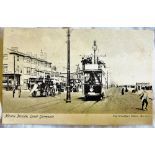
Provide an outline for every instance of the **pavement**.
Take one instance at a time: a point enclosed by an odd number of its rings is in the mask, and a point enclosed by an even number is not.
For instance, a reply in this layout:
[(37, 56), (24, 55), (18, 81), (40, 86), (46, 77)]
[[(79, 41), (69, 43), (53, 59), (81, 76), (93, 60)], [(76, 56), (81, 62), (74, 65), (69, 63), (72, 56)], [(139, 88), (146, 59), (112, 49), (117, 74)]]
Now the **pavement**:
[(19, 99), (16, 93), (15, 98), (12, 97), (12, 92), (3, 90), (3, 112), (6, 113), (67, 113), (71, 114), (74, 113), (93, 114), (91, 113), (100, 114), (131, 114), (129, 113), (136, 114), (151, 114), (152, 112), (152, 99), (149, 99), (148, 110), (146, 111), (142, 111), (141, 108), (141, 100), (139, 99), (139, 95), (134, 93), (128, 92), (123, 95), (121, 95), (121, 89), (119, 88), (109, 88), (106, 92), (106, 97), (99, 101), (96, 101), (96, 99), (91, 99), (87, 101), (85, 101), (84, 97), (82, 93), (83, 92), (77, 92), (71, 93), (71, 103), (65, 103), (66, 93), (61, 93), (61, 94), (54, 97), (48, 96), (50, 97), (31, 97), (28, 90), (22, 91), (21, 99), (20, 97)]

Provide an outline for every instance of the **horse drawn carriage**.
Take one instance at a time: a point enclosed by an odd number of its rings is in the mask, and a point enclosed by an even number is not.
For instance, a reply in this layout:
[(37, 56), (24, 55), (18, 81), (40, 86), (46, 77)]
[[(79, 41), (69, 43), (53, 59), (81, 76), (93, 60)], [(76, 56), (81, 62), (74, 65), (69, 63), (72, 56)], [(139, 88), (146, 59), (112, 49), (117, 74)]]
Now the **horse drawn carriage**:
[(31, 93), (33, 97), (36, 97), (37, 95), (42, 96), (46, 96), (44, 97), (49, 96), (55, 96), (55, 92), (53, 80), (49, 78), (30, 78), (29, 81), (28, 86), (30, 90), (30, 95)]

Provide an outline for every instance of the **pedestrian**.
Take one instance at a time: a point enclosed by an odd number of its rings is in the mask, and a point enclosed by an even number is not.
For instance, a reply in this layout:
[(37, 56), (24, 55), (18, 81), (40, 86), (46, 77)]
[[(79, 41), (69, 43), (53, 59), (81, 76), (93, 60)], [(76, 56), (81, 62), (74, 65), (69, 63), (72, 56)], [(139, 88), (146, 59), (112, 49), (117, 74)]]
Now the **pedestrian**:
[(58, 94), (61, 94), (61, 84), (59, 82), (57, 85), (58, 90)]
[(124, 95), (124, 86), (121, 91), (121, 94)]
[(13, 99), (15, 97), (15, 93), (16, 87), (14, 84), (13, 89)]
[(128, 92), (128, 89), (126, 85), (125, 88), (125, 92)]
[(30, 83), (31, 82), (27, 83), (27, 87), (30, 91), (31, 87), (30, 89)]
[(18, 88), (18, 96), (20, 99), (21, 95), (21, 85), (19, 83)]
[[(142, 110), (147, 110), (148, 102), (148, 94), (145, 87), (141, 89), (143, 89), (143, 91), (140, 95), (140, 97), (142, 105)], [(144, 107), (145, 104), (145, 109)]]

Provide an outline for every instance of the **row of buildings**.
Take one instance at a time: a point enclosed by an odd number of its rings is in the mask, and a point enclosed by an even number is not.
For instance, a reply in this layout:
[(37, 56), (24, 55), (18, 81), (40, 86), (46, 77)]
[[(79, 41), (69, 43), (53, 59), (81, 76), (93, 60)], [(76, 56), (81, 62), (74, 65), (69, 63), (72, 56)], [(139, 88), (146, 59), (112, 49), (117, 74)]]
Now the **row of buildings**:
[(39, 55), (26, 52), (20, 52), (17, 47), (13, 47), (11, 48), (6, 50), (4, 54), (3, 55), (3, 85), (6, 86), (13, 85), (15, 81), (16, 83), (21, 85), (23, 89), (27, 89), (27, 85), (29, 78), (44, 77), (48, 76), (46, 75), (55, 76), (59, 76), (59, 72), (56, 71), (56, 66), (53, 65), (52, 62), (49, 61), (48, 62), (46, 53), (45, 53), (41, 50), (42, 51), (38, 54)]
[[(152, 90), (152, 84), (148, 82), (136, 82), (136, 84), (128, 85), (130, 84), (123, 85), (119, 85), (119, 87), (124, 87), (128, 88), (132, 90), (136, 90), (136, 91), (140, 90), (144, 88), (146, 88), (146, 90)], [(117, 84), (117, 86), (118, 86), (118, 85)]]

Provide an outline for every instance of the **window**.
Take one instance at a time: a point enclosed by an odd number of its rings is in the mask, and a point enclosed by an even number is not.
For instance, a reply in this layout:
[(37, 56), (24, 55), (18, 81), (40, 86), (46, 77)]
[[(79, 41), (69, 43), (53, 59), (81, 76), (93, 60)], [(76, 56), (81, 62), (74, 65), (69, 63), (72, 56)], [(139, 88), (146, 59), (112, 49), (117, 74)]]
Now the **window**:
[(48, 67), (51, 68), (51, 64), (49, 62)]
[(19, 61), (19, 55), (17, 55), (17, 61)]
[(24, 62), (30, 63), (31, 61), (32, 60), (28, 57), (25, 57), (24, 60)]
[(27, 74), (27, 70), (25, 66), (24, 69), (24, 74)]
[(89, 73), (85, 73), (84, 77), (85, 75), (85, 83), (97, 84), (101, 83), (102, 79), (100, 78), (102, 78), (102, 74), (97, 72), (87, 72)]
[(31, 75), (33, 75), (34, 77), (35, 73), (35, 68), (31, 68)]
[(3, 56), (4, 60), (8, 60), (8, 54), (4, 54)]
[(35, 64), (37, 64), (37, 60), (35, 60)]
[(16, 68), (16, 73), (22, 73), (22, 70), (18, 64)]
[(24, 57), (24, 61), (25, 63), (29, 63), (30, 62), (30, 58), (26, 57)]
[(31, 74), (31, 68), (29, 67), (24, 67), (24, 74), (29, 75)]
[(34, 76), (37, 76), (37, 70), (35, 68), (34, 72)]
[(27, 74), (30, 75), (31, 71), (30, 67), (27, 67)]
[(17, 66), (16, 71), (18, 74), (20, 69), (19, 66)]
[(30, 61), (29, 57), (28, 59), (27, 57), (27, 63), (31, 62)]
[(32, 59), (31, 62), (33, 64), (35, 64), (35, 59)]
[(8, 72), (8, 66), (9, 65), (5, 64), (3, 66), (3, 72), (6, 73)]

